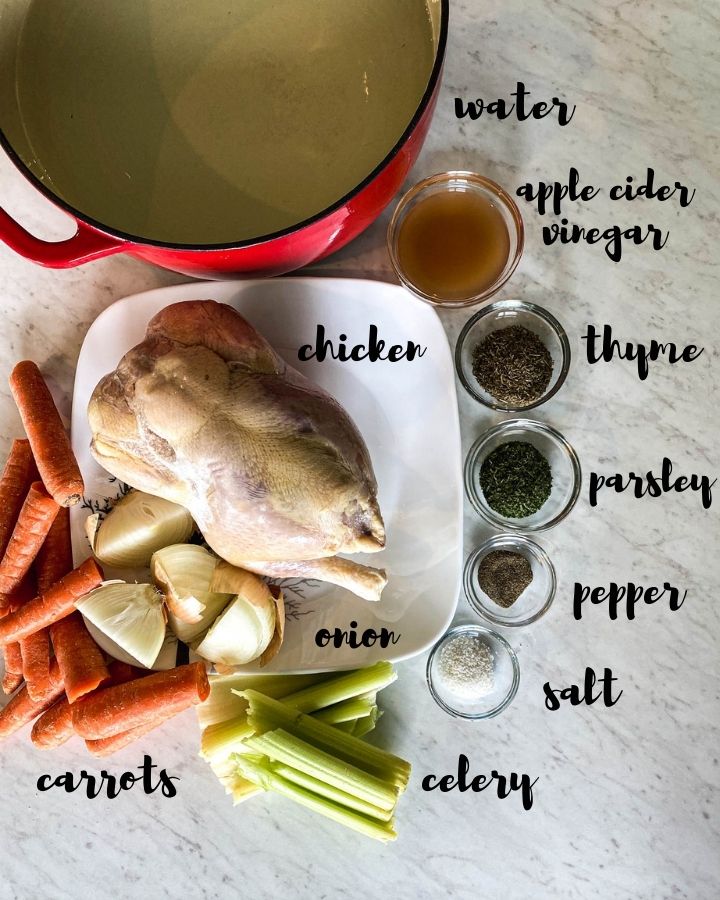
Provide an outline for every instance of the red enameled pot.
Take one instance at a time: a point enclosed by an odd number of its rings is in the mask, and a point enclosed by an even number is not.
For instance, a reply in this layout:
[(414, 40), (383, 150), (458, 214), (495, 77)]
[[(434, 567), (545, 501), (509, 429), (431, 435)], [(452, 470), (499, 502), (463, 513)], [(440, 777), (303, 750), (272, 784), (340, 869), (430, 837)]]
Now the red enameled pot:
[(41, 265), (56, 268), (68, 268), (109, 255), (123, 252), (169, 269), (194, 276), (214, 278), (245, 274), (278, 275), (309, 264), (337, 250), (359, 234), (378, 217), (398, 191), (419, 153), (429, 128), (439, 89), (448, 32), (449, 0), (431, 0), (429, 6), (436, 14), (435, 61), (426, 91), (410, 123), (394, 148), (366, 179), (333, 205), (311, 218), (283, 231), (238, 243), (215, 245), (183, 245), (150, 241), (117, 231), (71, 207), (37, 179), (15, 152), (0, 124), (0, 142), (16, 166), (33, 185), (57, 206), (72, 216), (78, 225), (74, 237), (58, 242), (49, 242), (33, 236), (0, 207), (0, 240), (20, 255)]

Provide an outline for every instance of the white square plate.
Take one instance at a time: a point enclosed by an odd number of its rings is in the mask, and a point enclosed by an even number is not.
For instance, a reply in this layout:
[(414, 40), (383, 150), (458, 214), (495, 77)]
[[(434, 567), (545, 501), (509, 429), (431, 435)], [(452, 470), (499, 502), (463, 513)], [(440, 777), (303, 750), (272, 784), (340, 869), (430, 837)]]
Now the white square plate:
[[(387, 569), (389, 579), (380, 603), (368, 603), (335, 586), (316, 582), (284, 582), (288, 618), (284, 645), (276, 658), (263, 672), (297, 672), (359, 667), (381, 659), (398, 661), (423, 652), (446, 630), (455, 610), (460, 585), (462, 542), (462, 490), (460, 437), (453, 365), (446, 336), (436, 312), (400, 287), (379, 282), (331, 278), (286, 278), (272, 280), (196, 283), (154, 290), (122, 299), (103, 312), (88, 330), (78, 361), (72, 413), (72, 443), (87, 485), (84, 503), (72, 509), (73, 544), (76, 563), (90, 555), (83, 523), (92, 510), (107, 509), (121, 487), (89, 455), (90, 435), (86, 412), (90, 395), (101, 377), (114, 369), (123, 355), (143, 339), (148, 322), (161, 308), (182, 300), (211, 299), (230, 304), (251, 322), (290, 364), (331, 393), (352, 416), (368, 446), (379, 485), (379, 500), (387, 531), (387, 546), (382, 552), (354, 558)], [(340, 333), (347, 335), (347, 345), (366, 344), (371, 322), (388, 346), (412, 341), (428, 349), (420, 359), (389, 362), (298, 361), (299, 346), (315, 343), (316, 326), (321, 323), (337, 347)], [(320, 628), (349, 630), (353, 621), (357, 631), (389, 629), (396, 642), (384, 647), (316, 646), (315, 635)], [(144, 580), (146, 573), (136, 572), (136, 580)]]

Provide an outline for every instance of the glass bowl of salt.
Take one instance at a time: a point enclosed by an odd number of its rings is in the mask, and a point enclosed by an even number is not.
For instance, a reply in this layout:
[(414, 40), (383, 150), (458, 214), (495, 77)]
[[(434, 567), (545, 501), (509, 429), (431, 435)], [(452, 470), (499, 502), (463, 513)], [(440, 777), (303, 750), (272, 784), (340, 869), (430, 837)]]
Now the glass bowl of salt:
[(428, 659), (426, 674), (428, 686), (432, 697), (444, 711), (455, 717), (469, 719), (486, 719), (498, 715), (512, 702), (518, 690), (520, 675), (518, 659), (510, 644), (499, 633), (478, 625), (460, 625), (450, 629), (434, 647)]

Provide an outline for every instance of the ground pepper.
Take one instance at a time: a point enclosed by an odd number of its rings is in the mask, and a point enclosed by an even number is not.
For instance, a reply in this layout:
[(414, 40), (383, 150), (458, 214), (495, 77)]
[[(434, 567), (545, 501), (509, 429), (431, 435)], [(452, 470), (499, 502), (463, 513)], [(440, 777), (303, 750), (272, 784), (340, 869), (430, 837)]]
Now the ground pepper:
[(526, 406), (541, 398), (546, 391), (553, 373), (553, 360), (544, 342), (533, 332), (521, 325), (511, 325), (488, 334), (473, 350), (472, 371), (481, 388), (505, 405), (520, 407)]
[(504, 517), (518, 519), (527, 517), (538, 511), (549, 498), (552, 487), (552, 472), (545, 456), (531, 443), (520, 441), (510, 441), (502, 444), (489, 454), (482, 464), (479, 477), (480, 487), (490, 508)]
[(533, 580), (532, 568), (527, 558), (519, 552), (500, 550), (493, 550), (482, 558), (478, 570), (478, 580), (480, 588), (492, 600), (503, 608), (509, 608), (520, 596)]

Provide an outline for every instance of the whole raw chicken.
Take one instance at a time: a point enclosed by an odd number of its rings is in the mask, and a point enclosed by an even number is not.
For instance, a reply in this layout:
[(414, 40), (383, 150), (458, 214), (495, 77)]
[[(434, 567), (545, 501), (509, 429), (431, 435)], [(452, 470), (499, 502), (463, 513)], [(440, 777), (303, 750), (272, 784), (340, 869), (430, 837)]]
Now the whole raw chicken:
[(384, 548), (385, 531), (377, 500), (377, 485), (365, 442), (346, 412), (331, 396), (286, 364), (246, 320), (230, 307), (211, 301), (190, 301), (167, 306), (150, 321), (144, 341), (126, 354), (115, 371), (99, 381), (88, 406), (93, 455), (105, 469), (131, 486), (181, 504), (190, 511), (211, 549), (228, 562), (271, 577), (315, 578), (340, 585), (369, 600), (377, 600), (386, 582), (385, 572), (334, 556), (339, 553), (373, 552)]

